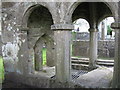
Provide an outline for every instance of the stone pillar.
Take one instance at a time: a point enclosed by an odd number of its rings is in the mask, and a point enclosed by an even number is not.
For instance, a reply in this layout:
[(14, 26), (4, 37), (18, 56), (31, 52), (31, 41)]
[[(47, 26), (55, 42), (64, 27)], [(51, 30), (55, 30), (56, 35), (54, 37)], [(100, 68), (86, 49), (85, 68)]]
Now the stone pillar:
[(35, 48), (34, 49), (35, 60), (34, 58), (35, 62), (35, 70), (38, 71), (42, 71), (43, 69), (43, 59), (42, 54), (43, 44), (44, 42), (41, 38), (36, 44)]
[(93, 2), (89, 3), (89, 4), (90, 18), (89, 16), (90, 20), (90, 24), (89, 22), (90, 26), (90, 30), (89, 28), (90, 36), (89, 50), (89, 65), (90, 69), (92, 69), (96, 68), (97, 53), (97, 41), (98, 35), (97, 22), (96, 23), (97, 20), (96, 15), (97, 17), (97, 12), (96, 7), (97, 7), (95, 2)]
[(29, 63), (28, 61), (29, 65), (28, 68), (29, 66), (29, 70), (31, 73), (35, 73), (35, 71), (34, 67), (35, 69), (34, 64), (34, 50), (35, 49), (31, 48), (29, 50)]
[(112, 87), (115, 88), (120, 88), (120, 0), (118, 3), (118, 18), (115, 23), (113, 23), (111, 24), (111, 28), (115, 29), (115, 53), (114, 66), (114, 71), (113, 76)]
[(112, 87), (115, 88), (120, 88), (120, 22), (115, 22), (117, 23), (114, 23), (110, 26), (117, 31), (114, 32), (116, 33), (115, 40), (115, 54), (114, 67), (113, 79), (112, 83)]
[(22, 29), (21, 32), (21, 36), (20, 34), (21, 40), (21, 46), (19, 51), (18, 54), (19, 61), (18, 62), (18, 67), (21, 73), (23, 73), (25, 75), (31, 73), (29, 67), (30, 69), (29, 64), (29, 51), (28, 47), (27, 34), (27, 29)]
[(70, 76), (71, 76), (70, 72), (71, 68), (71, 55), (70, 51), (71, 37), (71, 30), (74, 29), (73, 25), (65, 24), (54, 24), (56, 25), (52, 25), (51, 27), (54, 31), (55, 45), (55, 58), (56, 62), (55, 60), (56, 64), (56, 80), (57, 82), (66, 83), (70, 81)]
[(101, 27), (102, 27), (101, 36), (101, 40), (105, 40), (105, 25), (103, 20)]
[(90, 35), (89, 48), (89, 67), (92, 69), (96, 68), (97, 52), (97, 42), (98, 34), (98, 30), (95, 28), (91, 28), (89, 29)]
[(36, 47), (35, 50), (35, 70), (38, 71), (39, 71), (43, 70), (43, 66), (42, 62), (43, 64), (42, 53), (42, 47)]
[(54, 65), (55, 67), (55, 56), (54, 58), (55, 53), (54, 42), (52, 41), (48, 41), (47, 44), (47, 56), (46, 54), (47, 58), (46, 56), (47, 60), (47, 66), (53, 67)]

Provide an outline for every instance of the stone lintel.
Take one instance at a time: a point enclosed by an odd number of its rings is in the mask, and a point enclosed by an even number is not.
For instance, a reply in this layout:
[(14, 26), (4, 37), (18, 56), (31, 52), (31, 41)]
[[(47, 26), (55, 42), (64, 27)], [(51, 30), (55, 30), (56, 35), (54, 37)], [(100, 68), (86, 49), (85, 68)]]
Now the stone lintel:
[(30, 29), (27, 27), (23, 27), (20, 25), (16, 25), (17, 28), (21, 31), (28, 31)]
[(55, 25), (51, 25), (51, 29), (56, 30), (62, 30), (60, 31), (67, 30), (73, 30), (74, 28), (75, 27), (71, 24), (53, 24)]
[(111, 28), (116, 29), (120, 29), (120, 22), (115, 22), (111, 24)]
[(91, 28), (90, 27), (89, 32), (98, 32), (98, 29), (96, 28)]
[(30, 29), (28, 28), (20, 28), (21, 31), (28, 31)]

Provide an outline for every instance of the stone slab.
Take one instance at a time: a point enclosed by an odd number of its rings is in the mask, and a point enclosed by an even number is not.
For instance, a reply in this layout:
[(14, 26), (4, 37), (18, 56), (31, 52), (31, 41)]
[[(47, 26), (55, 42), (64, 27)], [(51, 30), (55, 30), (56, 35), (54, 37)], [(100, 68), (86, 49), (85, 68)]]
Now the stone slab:
[(76, 80), (76, 84), (77, 84), (82, 87), (89, 88), (109, 88), (110, 86), (113, 75), (113, 69), (112, 68), (110, 69), (105, 67), (101, 67), (97, 69), (87, 73), (88, 74), (85, 74), (81, 76)]

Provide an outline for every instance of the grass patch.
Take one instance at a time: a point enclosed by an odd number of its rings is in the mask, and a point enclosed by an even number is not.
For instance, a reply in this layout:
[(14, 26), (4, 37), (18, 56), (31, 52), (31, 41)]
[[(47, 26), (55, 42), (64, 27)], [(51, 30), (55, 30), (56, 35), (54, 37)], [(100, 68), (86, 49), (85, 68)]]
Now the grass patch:
[(4, 69), (3, 60), (1, 56), (0, 59), (0, 83), (2, 83), (4, 79)]
[(46, 55), (47, 49), (45, 48), (43, 48), (42, 52), (43, 64), (44, 65), (46, 65), (47, 60), (46, 59)]

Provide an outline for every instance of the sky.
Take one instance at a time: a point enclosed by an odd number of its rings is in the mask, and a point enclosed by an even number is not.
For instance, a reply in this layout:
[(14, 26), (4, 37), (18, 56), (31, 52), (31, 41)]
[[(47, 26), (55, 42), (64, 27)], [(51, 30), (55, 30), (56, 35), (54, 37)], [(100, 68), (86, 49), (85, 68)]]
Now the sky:
[[(88, 32), (89, 27), (89, 23), (84, 19), (79, 19), (73, 23), (76, 23), (74, 24), (74, 28), (76, 31), (79, 27), (79, 32)], [(108, 25), (112, 25), (110, 24), (114, 22), (114, 18), (113, 17), (109, 17), (103, 20), (104, 21), (106, 26), (105, 29), (108, 29), (106, 28), (107, 26)], [(99, 29), (102, 29), (101, 28), (101, 26), (100, 28), (101, 24), (100, 22)], [(100, 31), (102, 30), (98, 30)]]
[(84, 19), (77, 19), (79, 20), (75, 21), (76, 23), (74, 24), (74, 28), (76, 31), (79, 27), (79, 31), (82, 32), (88, 32), (89, 27), (89, 23)]

